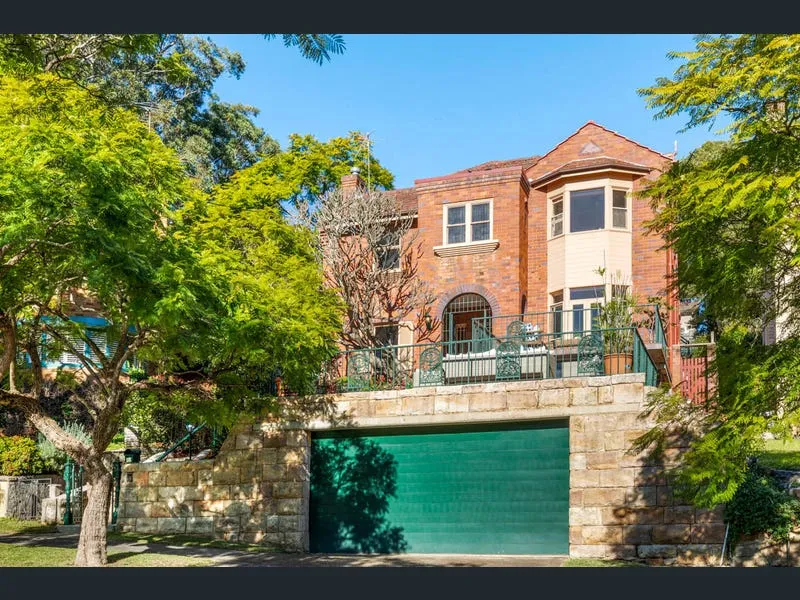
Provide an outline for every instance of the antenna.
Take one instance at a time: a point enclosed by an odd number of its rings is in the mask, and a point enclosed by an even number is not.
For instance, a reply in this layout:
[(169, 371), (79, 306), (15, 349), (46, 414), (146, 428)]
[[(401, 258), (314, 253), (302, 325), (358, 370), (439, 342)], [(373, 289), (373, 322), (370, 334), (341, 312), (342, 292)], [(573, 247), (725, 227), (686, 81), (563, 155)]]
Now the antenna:
[(362, 135), (362, 139), (366, 147), (367, 173), (367, 189), (371, 189), (371, 141), (370, 137), (374, 131), (372, 131)]
[(674, 140), (674, 158), (677, 158), (678, 148), (678, 141), (676, 140)]

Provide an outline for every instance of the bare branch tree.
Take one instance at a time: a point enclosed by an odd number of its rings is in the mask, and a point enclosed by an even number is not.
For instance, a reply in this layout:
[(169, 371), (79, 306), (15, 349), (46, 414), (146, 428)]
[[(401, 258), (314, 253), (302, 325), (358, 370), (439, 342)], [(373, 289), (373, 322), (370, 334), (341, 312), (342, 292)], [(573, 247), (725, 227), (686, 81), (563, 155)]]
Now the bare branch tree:
[(436, 298), (429, 285), (420, 276), (419, 267), (423, 251), (415, 224), (415, 215), (403, 211), (393, 192), (359, 189), (337, 189), (327, 193), (317, 205), (303, 204), (298, 207), (298, 220), (317, 232), (317, 252), (324, 267), (327, 284), (339, 291), (346, 307), (346, 316), (341, 337), (342, 344), (348, 349), (376, 347), (386, 344), (378, 337), (377, 326), (411, 321), (417, 342), (430, 339), (438, 324), (430, 313), (431, 307)]

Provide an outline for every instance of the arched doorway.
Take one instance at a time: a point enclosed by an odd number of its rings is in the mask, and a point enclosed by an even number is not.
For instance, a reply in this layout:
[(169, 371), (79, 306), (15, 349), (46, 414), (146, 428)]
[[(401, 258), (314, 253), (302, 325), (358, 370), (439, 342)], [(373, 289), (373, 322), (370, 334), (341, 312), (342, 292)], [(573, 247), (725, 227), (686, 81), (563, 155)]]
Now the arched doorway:
[(445, 307), (442, 318), (443, 332), (443, 340), (446, 344), (446, 353), (455, 354), (465, 353), (476, 350), (469, 344), (473, 340), (487, 339), (491, 334), (491, 324), (492, 310), (488, 301), (481, 295), (474, 293), (465, 293), (455, 297)]

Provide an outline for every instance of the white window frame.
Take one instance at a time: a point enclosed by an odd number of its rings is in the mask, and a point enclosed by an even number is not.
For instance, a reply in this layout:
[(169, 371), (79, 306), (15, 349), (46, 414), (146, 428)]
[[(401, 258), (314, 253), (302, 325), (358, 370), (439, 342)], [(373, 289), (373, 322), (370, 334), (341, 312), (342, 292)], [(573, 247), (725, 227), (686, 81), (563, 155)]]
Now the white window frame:
[[(611, 186), (611, 229), (620, 230), (629, 230), (631, 226), (630, 218), (631, 198), (631, 190), (619, 187), (620, 186)], [(621, 209), (614, 206), (614, 192), (623, 192), (625, 195), (625, 207)], [(624, 210), (625, 218), (625, 225), (620, 227), (614, 224), (614, 217), (617, 210)]]
[[(493, 215), (493, 199), (480, 199), (464, 202), (443, 204), (442, 233), (443, 246), (454, 247), (478, 244), (484, 244), (494, 240)], [(477, 204), (489, 204), (489, 239), (472, 241), (472, 206)], [(465, 219), (464, 223), (465, 231), (465, 242), (448, 243), (448, 211), (452, 208), (458, 207), (465, 207)]]
[[(547, 196), (547, 217), (548, 221), (547, 239), (552, 240), (568, 234), (582, 235), (605, 231), (632, 232), (632, 186), (619, 179), (607, 177), (600, 177), (591, 180), (576, 182), (565, 182), (557, 188), (550, 191)], [(604, 188), (604, 228), (577, 232), (572, 232), (570, 228), (571, 214), (571, 207), (570, 194), (574, 192), (597, 188)], [(613, 227), (613, 221), (614, 210), (613, 205), (613, 191), (624, 191), (626, 195), (626, 227)], [(559, 235), (553, 235), (553, 222), (554, 216), (553, 205), (561, 197), (562, 207), (561, 228), (563, 232)]]
[[(551, 198), (549, 207), (550, 211), (550, 240), (564, 235), (564, 193), (560, 193)], [(560, 203), (561, 207), (561, 211), (559, 215), (556, 215), (555, 210), (555, 204)], [(560, 233), (555, 233), (556, 224), (560, 226)]]

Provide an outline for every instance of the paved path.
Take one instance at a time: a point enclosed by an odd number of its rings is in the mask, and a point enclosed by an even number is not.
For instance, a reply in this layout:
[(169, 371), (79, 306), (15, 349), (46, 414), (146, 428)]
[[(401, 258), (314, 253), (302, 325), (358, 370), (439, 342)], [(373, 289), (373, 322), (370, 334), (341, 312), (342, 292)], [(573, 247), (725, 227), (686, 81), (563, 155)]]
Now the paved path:
[[(141, 543), (111, 539), (108, 545), (110, 551), (135, 553), (150, 552), (212, 559), (215, 566), (228, 567), (300, 567), (304, 566), (323, 567), (349, 567), (426, 566), (517, 567), (562, 566), (566, 556), (508, 556), (486, 555), (418, 554), (384, 555), (346, 555), (251, 552), (218, 548), (188, 547), (167, 544)], [(28, 546), (77, 547), (78, 535), (74, 533), (55, 533), (51, 534), (0, 535), (0, 543), (11, 543)]]

